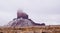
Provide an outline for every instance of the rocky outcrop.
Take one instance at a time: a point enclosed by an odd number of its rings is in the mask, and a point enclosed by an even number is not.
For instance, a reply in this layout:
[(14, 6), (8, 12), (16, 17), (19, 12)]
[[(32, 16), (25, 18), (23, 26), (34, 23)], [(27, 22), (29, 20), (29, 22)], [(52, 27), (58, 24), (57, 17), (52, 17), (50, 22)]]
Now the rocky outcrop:
[(27, 14), (23, 12), (22, 13), (20, 9), (20, 11), (18, 10), (17, 14), (17, 18), (15, 18), (7, 24), (7, 26), (11, 26), (15, 27), (16, 26), (20, 27), (31, 26), (45, 26), (45, 24), (44, 23), (40, 24), (34, 22), (30, 19), (29, 19)]

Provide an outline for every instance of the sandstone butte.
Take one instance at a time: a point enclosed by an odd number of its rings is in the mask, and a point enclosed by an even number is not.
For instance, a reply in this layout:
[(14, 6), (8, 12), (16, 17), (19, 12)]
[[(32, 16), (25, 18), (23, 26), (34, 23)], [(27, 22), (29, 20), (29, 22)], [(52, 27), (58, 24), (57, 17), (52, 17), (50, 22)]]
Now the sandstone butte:
[(0, 33), (60, 33), (60, 25), (45, 25), (45, 23), (39, 24), (40, 23), (36, 23), (30, 19), (29, 18), (27, 14), (23, 12), (21, 11), (23, 10), (18, 10), (17, 14), (17, 18), (15, 18), (6, 25), (2, 26), (0, 26)]

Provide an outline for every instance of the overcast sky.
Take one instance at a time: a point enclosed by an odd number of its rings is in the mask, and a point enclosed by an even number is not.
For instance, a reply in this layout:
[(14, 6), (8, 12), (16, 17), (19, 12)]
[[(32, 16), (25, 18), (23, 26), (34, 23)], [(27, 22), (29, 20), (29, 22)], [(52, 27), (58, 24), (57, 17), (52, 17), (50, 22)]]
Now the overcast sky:
[(34, 22), (39, 23), (45, 23), (47, 25), (60, 25), (60, 0), (0, 0), (0, 24), (1, 26), (6, 24), (13, 19), (16, 18), (16, 13), (18, 9), (21, 9), (30, 16), (28, 17), (34, 21)]

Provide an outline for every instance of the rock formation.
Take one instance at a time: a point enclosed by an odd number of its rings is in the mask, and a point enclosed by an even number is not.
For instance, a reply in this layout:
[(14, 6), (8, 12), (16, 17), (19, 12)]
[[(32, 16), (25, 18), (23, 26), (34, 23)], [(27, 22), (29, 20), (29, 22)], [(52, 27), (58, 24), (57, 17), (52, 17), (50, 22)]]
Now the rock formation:
[(45, 26), (45, 24), (44, 23), (40, 24), (34, 22), (30, 19), (29, 19), (27, 14), (23, 12), (21, 11), (23, 10), (18, 10), (17, 14), (17, 18), (15, 18), (6, 25), (8, 26), (12, 26), (13, 27), (17, 26), (20, 27), (31, 26)]
[(18, 10), (17, 14), (17, 18), (21, 18), (28, 19), (28, 15), (21, 10)]

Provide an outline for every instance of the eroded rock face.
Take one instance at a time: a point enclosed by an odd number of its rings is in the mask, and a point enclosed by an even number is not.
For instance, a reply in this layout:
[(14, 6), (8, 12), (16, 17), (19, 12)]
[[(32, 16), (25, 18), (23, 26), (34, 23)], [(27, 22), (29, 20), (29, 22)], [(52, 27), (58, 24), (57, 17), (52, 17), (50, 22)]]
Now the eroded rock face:
[(19, 12), (18, 10), (17, 14), (17, 18), (15, 18), (7, 24), (7, 26), (11, 26), (15, 27), (16, 26), (20, 27), (31, 26), (44, 26), (46, 24), (42, 23), (44, 24), (39, 24), (34, 22), (30, 19), (29, 19), (27, 14), (23, 12)]
[(20, 18), (16, 20), (11, 21), (14, 23), (10, 24), (10, 26), (21, 26), (19, 27), (28, 26), (33, 26), (33, 23), (27, 19)]
[(21, 18), (21, 17), (25, 19), (28, 19), (28, 15), (25, 13), (21, 11), (23, 10), (18, 10), (17, 14), (17, 18)]

